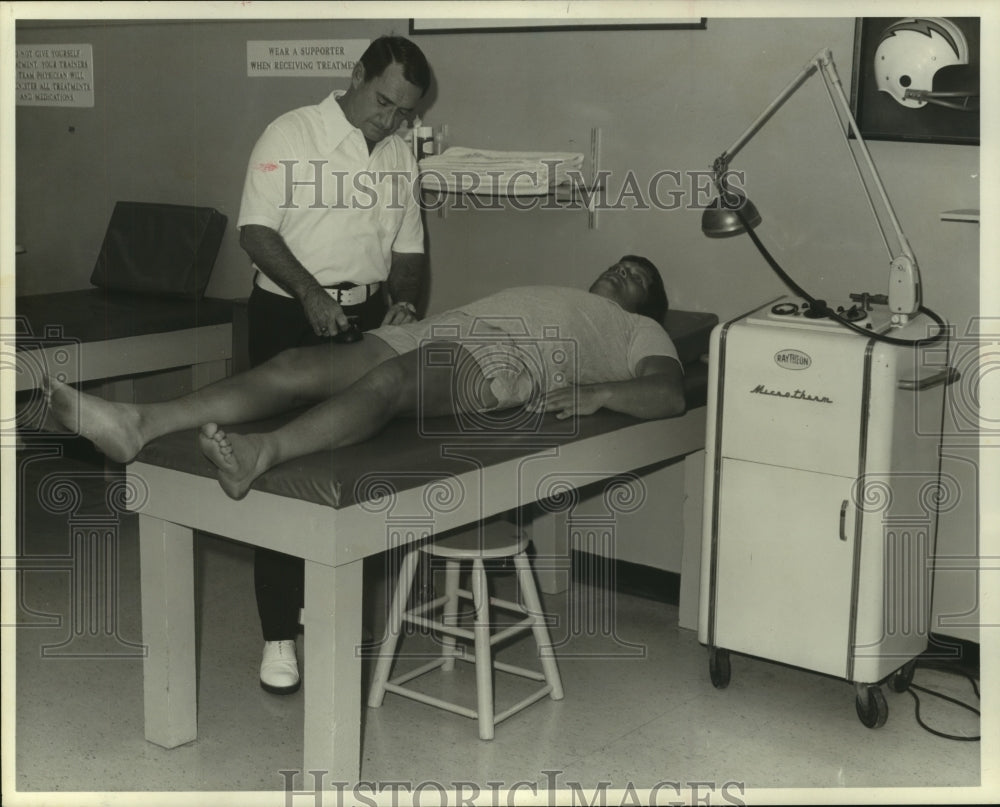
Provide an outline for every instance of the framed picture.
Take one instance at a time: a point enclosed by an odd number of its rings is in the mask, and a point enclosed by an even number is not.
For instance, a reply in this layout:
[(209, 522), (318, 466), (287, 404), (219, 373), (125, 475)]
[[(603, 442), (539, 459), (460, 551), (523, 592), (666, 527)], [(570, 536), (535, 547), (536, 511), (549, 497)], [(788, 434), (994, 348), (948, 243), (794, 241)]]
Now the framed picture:
[(980, 138), (979, 90), (980, 29), (978, 17), (956, 18), (861, 18), (856, 21), (851, 99), (852, 109), (863, 138), (873, 140), (893, 140), (978, 145)]
[(706, 18), (656, 18), (652, 19), (634, 18), (609, 19), (603, 18), (572, 20), (563, 19), (497, 18), (468, 19), (450, 18), (411, 18), (409, 22), (409, 34), (503, 33), (512, 32), (602, 30), (687, 29), (706, 29)]

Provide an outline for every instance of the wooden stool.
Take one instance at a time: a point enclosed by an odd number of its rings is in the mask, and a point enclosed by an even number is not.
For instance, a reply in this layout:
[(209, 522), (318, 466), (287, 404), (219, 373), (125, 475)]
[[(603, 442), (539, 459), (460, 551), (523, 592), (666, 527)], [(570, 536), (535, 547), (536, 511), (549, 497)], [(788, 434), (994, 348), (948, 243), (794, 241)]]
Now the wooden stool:
[[(564, 698), (561, 682), (523, 539), (511, 523), (497, 521), (434, 541), (408, 553), (403, 561), (386, 629), (386, 637), (380, 649), (368, 702), (369, 707), (379, 707), (387, 691), (478, 720), (480, 740), (493, 739), (495, 725), (547, 695), (556, 700)], [(476, 665), (477, 709), (473, 710), (405, 687), (404, 683), (434, 670), (451, 671), (456, 659), (472, 662)], [(443, 635), (441, 657), (389, 680), (403, 622), (424, 626)], [(406, 608), (421, 551), (445, 559), (445, 594), (428, 602)], [(538, 649), (542, 673), (493, 659), (493, 645), (526, 630), (532, 630)], [(484, 559), (513, 558), (523, 604), (488, 596)], [(493, 670), (545, 682), (543, 686), (519, 702), (499, 713), (494, 713)], [(490, 620), (491, 607), (520, 614), (525, 618), (493, 633)], [(459, 627), (458, 602), (460, 597), (472, 600), (474, 608), (473, 630)], [(471, 563), (471, 591), (458, 588), (462, 563)], [(456, 638), (472, 641), (475, 654), (471, 659)], [(439, 608), (441, 612), (439, 621), (432, 616)]]

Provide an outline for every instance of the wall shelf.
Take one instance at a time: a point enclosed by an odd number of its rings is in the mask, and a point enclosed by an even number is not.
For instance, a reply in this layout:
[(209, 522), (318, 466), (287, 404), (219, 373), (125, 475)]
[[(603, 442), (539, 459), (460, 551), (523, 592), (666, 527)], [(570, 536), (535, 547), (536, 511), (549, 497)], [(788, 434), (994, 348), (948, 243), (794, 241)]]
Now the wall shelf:
[(980, 209), (957, 209), (942, 212), (940, 217), (942, 221), (950, 221), (980, 223)]
[[(603, 189), (598, 183), (604, 183), (600, 171), (601, 128), (592, 128), (590, 136), (589, 172), (585, 193), (581, 194), (579, 189), (574, 183), (566, 183), (551, 188), (547, 194), (529, 195), (516, 195), (473, 193), (435, 187), (422, 187), (422, 196), (434, 200), (425, 207), (437, 210), (439, 218), (447, 218), (449, 206), (460, 210), (480, 208), (494, 209), (505, 199), (534, 200), (539, 208), (548, 209), (555, 207), (567, 209), (587, 209), (589, 229), (596, 229), (598, 222), (598, 205)], [(457, 205), (444, 203), (444, 198), (473, 195), (479, 200)]]

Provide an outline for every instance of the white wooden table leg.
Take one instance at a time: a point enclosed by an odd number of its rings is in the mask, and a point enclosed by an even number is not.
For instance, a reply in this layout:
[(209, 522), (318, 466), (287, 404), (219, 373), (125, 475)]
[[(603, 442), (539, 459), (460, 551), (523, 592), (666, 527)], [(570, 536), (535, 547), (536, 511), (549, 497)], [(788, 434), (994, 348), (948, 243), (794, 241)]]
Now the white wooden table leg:
[(678, 622), (679, 627), (697, 631), (700, 593), (700, 568), (701, 562), (705, 455), (705, 451), (697, 451), (684, 458), (684, 476), (685, 496), (683, 518), (684, 529)]
[(144, 662), (144, 711), (146, 740), (171, 749), (197, 738), (193, 531), (189, 528), (141, 514), (139, 520), (142, 632), (148, 655)]
[(326, 782), (356, 782), (360, 774), (361, 670), (360, 646), (361, 642), (363, 565), (361, 560), (335, 567), (306, 560), (305, 564), (304, 651), (304, 675), (305, 709), (303, 771), (329, 771)]
[(569, 588), (571, 573), (570, 551), (566, 541), (565, 514), (549, 512), (535, 507), (530, 524), (526, 526), (526, 538), (530, 539), (535, 553), (534, 572), (540, 590), (547, 594), (555, 594), (565, 591)]

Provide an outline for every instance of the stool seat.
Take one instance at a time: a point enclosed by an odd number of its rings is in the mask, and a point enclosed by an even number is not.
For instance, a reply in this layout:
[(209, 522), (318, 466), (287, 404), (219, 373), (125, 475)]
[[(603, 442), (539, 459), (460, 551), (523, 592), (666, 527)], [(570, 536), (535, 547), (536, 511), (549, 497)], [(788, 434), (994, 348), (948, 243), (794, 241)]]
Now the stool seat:
[[(563, 699), (562, 686), (544, 616), (526, 551), (526, 542), (514, 525), (504, 521), (493, 521), (435, 540), (409, 552), (403, 559), (383, 641), (377, 659), (368, 705), (373, 708), (380, 707), (387, 691), (479, 721), (479, 737), (485, 741), (493, 738), (495, 725), (548, 695), (553, 700)], [(471, 709), (408, 687), (405, 683), (432, 671), (451, 672), (456, 660), (475, 663), (477, 709)], [(439, 657), (389, 679), (404, 622), (427, 628), (441, 637), (441, 653)], [(407, 607), (421, 552), (445, 560), (445, 595)], [(494, 659), (493, 646), (529, 630), (536, 641), (541, 672)], [(498, 713), (494, 705), (493, 675), (502, 672), (545, 683), (526, 697)], [(485, 560), (512, 558), (520, 594), (518, 602), (489, 596)], [(490, 608), (517, 613), (521, 618), (516, 623), (502, 627), (491, 625)], [(474, 623), (471, 630), (460, 626), (462, 616), (458, 607), (460, 599), (472, 600)], [(458, 587), (463, 563), (471, 566), (471, 583), (468, 590)], [(473, 643), (472, 657), (457, 640)]]
[(525, 543), (514, 525), (504, 522), (493, 522), (480, 529), (470, 529), (437, 539), (420, 547), (421, 551), (436, 556), (448, 558), (474, 558), (495, 559), (513, 556), (525, 550)]

